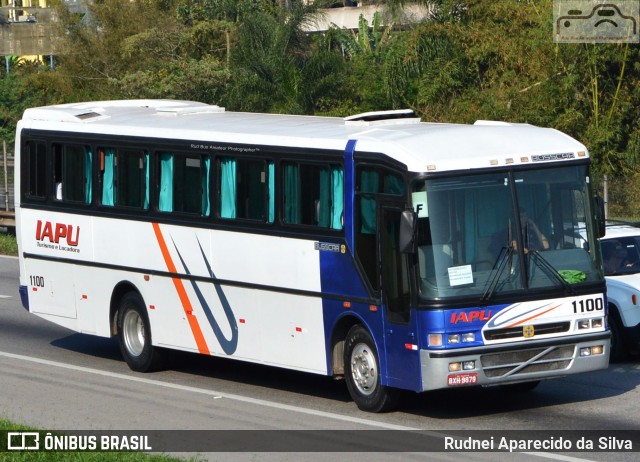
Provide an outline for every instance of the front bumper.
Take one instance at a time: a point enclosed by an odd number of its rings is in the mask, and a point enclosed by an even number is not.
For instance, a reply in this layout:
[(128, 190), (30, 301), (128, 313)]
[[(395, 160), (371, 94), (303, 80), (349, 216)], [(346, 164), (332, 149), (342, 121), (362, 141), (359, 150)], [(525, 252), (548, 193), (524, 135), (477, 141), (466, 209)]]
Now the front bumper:
[[(607, 368), (609, 362), (610, 340), (611, 334), (607, 331), (592, 334), (525, 342), (514, 344), (505, 344), (449, 350), (420, 350), (422, 380), (422, 391), (446, 388), (462, 385), (472, 385), (491, 386), (546, 379)], [(475, 361), (475, 369), (450, 373), (449, 364), (455, 362)], [(603, 346), (603, 354), (588, 356), (580, 356), (581, 348)]]

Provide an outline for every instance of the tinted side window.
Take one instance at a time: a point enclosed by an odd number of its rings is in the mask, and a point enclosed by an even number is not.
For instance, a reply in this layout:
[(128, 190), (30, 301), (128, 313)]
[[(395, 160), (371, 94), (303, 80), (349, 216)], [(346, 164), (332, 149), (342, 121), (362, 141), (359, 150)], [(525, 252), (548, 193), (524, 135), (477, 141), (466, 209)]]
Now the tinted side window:
[(210, 216), (210, 169), (211, 161), (208, 155), (203, 156), (195, 155), (177, 154), (166, 152), (158, 152), (159, 191), (158, 204), (159, 210), (167, 212), (181, 212), (197, 214), (204, 216)]
[(77, 145), (69, 145), (53, 144), (53, 165), (54, 195), (55, 199), (65, 202), (90, 203), (92, 191), (91, 177), (92, 155), (91, 150), (83, 146)]
[(226, 157), (220, 159), (218, 163), (219, 181), (219, 209), (221, 218), (258, 220), (270, 223), (274, 221), (274, 173), (273, 162), (267, 162), (263, 160), (249, 159), (239, 159)]
[(26, 196), (32, 198), (45, 199), (47, 195), (46, 184), (46, 144), (38, 142), (27, 142), (25, 148), (26, 152), (25, 181), (24, 189)]
[(342, 229), (344, 199), (343, 171), (341, 166), (335, 165), (320, 165), (289, 162), (284, 162), (282, 168), (284, 219), (285, 223), (307, 225), (335, 229)]

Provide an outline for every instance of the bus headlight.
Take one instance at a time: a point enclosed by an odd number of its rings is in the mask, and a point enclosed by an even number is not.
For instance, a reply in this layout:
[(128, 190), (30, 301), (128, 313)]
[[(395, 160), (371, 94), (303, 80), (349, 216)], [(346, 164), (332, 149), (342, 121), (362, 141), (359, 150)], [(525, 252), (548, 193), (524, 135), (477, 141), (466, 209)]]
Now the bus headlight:
[(590, 326), (590, 321), (588, 320), (579, 320), (578, 323), (578, 329), (588, 329)]
[(475, 333), (471, 332), (467, 333), (462, 334), (462, 342), (464, 343), (475, 342)]
[(582, 357), (586, 357), (594, 355), (599, 355), (603, 354), (604, 350), (603, 345), (598, 345), (596, 346), (580, 348), (580, 356)]
[(475, 340), (475, 333), (471, 332), (466, 333), (458, 334), (451, 334), (447, 336), (447, 344), (454, 344), (474, 342)]

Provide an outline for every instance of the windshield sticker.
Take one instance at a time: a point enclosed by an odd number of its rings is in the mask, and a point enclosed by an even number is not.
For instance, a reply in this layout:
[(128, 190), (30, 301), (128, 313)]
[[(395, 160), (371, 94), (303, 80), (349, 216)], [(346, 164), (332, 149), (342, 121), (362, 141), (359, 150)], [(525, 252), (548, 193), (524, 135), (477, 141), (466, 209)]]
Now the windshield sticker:
[(449, 282), (452, 287), (462, 285), (469, 284), (473, 284), (473, 276), (472, 269), (471, 265), (463, 265), (465, 266), (449, 267), (448, 270), (449, 278)]
[(426, 191), (421, 191), (417, 192), (412, 192), (412, 201), (414, 210), (417, 214), (419, 218), (428, 218), (427, 194)]

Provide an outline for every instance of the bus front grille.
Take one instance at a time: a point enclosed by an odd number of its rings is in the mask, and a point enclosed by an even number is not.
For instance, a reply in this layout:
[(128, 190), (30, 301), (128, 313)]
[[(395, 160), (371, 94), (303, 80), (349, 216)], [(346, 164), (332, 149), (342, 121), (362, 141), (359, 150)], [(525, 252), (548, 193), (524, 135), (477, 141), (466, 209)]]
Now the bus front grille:
[[(484, 337), (486, 341), (516, 338), (524, 338), (524, 334), (523, 332), (524, 326), (520, 326), (518, 327), (488, 330), (483, 333)], [(535, 333), (536, 336), (540, 335), (558, 333), (567, 332), (570, 326), (570, 322), (557, 322), (559, 323), (554, 323), (534, 325)]]
[(531, 349), (500, 353), (486, 354), (481, 356), (481, 366), (486, 376), (491, 378), (504, 377), (518, 377), (522, 375), (531, 373), (566, 369), (570, 367), (574, 355), (575, 349), (574, 345), (553, 347)]

